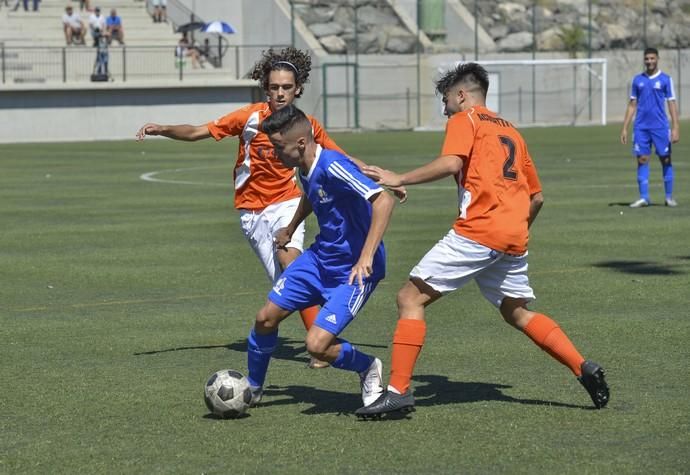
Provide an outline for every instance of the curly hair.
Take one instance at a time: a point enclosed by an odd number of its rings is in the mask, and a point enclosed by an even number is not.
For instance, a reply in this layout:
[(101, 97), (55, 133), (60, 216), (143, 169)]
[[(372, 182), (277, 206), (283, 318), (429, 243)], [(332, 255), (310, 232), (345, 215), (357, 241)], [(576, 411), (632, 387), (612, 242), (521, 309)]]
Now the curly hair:
[[(262, 52), (262, 57), (255, 65), (250, 74), (251, 79), (258, 80), (263, 90), (268, 90), (269, 84), (268, 84), (270, 72), (280, 70), (292, 71), (294, 73), (296, 85), (299, 88), (308, 82), (311, 68), (311, 59), (310, 55), (303, 51), (292, 47), (288, 47), (277, 52), (271, 48)], [(303, 90), (300, 90), (296, 97), (301, 97)]]
[(436, 86), (436, 91), (439, 95), (443, 96), (455, 85), (462, 82), (476, 87), (480, 89), (485, 98), (489, 87), (489, 79), (487, 71), (478, 63), (469, 63), (463, 63), (452, 69), (444, 74), (435, 82)]

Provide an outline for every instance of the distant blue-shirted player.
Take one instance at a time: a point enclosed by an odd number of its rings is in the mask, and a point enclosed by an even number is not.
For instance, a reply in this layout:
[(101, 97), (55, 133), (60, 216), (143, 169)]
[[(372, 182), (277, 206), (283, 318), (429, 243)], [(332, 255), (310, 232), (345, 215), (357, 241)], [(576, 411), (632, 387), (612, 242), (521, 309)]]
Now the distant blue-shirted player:
[(316, 358), (330, 362), (333, 367), (359, 373), (364, 406), (368, 405), (379, 397), (383, 390), (381, 377), (382, 365), (379, 359), (363, 353), (338, 336), (355, 317), (385, 274), (385, 251), (382, 240), (394, 206), (394, 200), (376, 183), (364, 175), (350, 159), (337, 151), (324, 149), (314, 142), (311, 125), (304, 113), (293, 105), (288, 105), (265, 119), (261, 126), (270, 139), (281, 162), (287, 167), (297, 167), (304, 192), (294, 217), (289, 225), (276, 233), (276, 247), (287, 245), (296, 227), (313, 211), (316, 216), (320, 230), (312, 246), (288, 266), (274, 285), (265, 304), (257, 314), (255, 324), (248, 338), (248, 378), (253, 392), (252, 405), (260, 401), (271, 355), (276, 347), (280, 322), (294, 311), (316, 305), (322, 307), (306, 338), (307, 351)]
[[(638, 162), (637, 176), (640, 198), (631, 204), (630, 207), (637, 208), (649, 206), (651, 201), (649, 195), (649, 162), (652, 144), (662, 165), (662, 170), (665, 192), (665, 205), (673, 207), (678, 205), (673, 196), (673, 169), (671, 161), (671, 144), (680, 141), (678, 113), (672, 78), (658, 69), (658, 51), (654, 48), (647, 48), (644, 52), (645, 71), (632, 79), (630, 99), (626, 111), (621, 136), (621, 142), (627, 145), (630, 120), (635, 116), (633, 128), (633, 152)], [(670, 129), (666, 109), (667, 102), (671, 120)]]

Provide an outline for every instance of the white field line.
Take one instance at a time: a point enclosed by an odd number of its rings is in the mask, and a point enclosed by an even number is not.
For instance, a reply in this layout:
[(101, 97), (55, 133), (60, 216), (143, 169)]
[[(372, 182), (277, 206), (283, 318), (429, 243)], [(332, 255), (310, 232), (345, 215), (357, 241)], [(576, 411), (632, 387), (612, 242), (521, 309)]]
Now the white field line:
[[(159, 183), (175, 184), (180, 185), (208, 186), (217, 187), (231, 187), (232, 183), (222, 183), (198, 181), (194, 181), (167, 179), (159, 178), (158, 175), (167, 174), (180, 173), (189, 171), (210, 169), (219, 167), (193, 167), (189, 168), (183, 168), (153, 171), (142, 174), (139, 178), (144, 181)], [(437, 185), (415, 185), (408, 187), (412, 190), (427, 190), (431, 191), (438, 190), (456, 190), (456, 185), (452, 184), (443, 185), (443, 184)], [(560, 187), (595, 188), (625, 187), (623, 188), (637, 187), (637, 184), (633, 183), (629, 184), (616, 185), (606, 184), (600, 184), (584, 185), (580, 184), (566, 185), (560, 185)]]
[(139, 178), (144, 181), (162, 183), (187, 185), (206, 186), (218, 186), (227, 187), (231, 186), (231, 182), (225, 183), (220, 183), (197, 181), (173, 180), (160, 178), (156, 177), (161, 174), (178, 173), (197, 170), (204, 170), (216, 168), (225, 168), (225, 166), (222, 167), (218, 166), (195, 167), (161, 170), (144, 173)]
[[(225, 168), (225, 166), (206, 166), (202, 167), (195, 167), (161, 170), (153, 171), (142, 174), (139, 178), (144, 181), (162, 183), (182, 185), (221, 187), (232, 187), (232, 182), (225, 183), (180, 180), (159, 178), (158, 176), (164, 174), (172, 174), (198, 170), (205, 170), (217, 168)], [(624, 184), (564, 184), (558, 186), (560, 187), (586, 189), (613, 188), (637, 188), (637, 184), (634, 179), (630, 183)], [(415, 185), (410, 186), (411, 190), (455, 190), (457, 185), (451, 184), (441, 184), (435, 185), (429, 184)], [(674, 167), (679, 165), (674, 162)], [(681, 168), (686, 164), (680, 164)]]

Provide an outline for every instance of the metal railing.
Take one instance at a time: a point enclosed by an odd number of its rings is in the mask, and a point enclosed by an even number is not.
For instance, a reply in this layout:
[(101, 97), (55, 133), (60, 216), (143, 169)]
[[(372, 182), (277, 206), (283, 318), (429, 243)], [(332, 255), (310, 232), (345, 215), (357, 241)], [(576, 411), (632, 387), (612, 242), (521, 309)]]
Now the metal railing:
[[(212, 58), (219, 53), (210, 51), (203, 62), (204, 67), (195, 68), (191, 56), (183, 55), (179, 57), (176, 45), (166, 46), (111, 46), (107, 52), (107, 70), (111, 81), (156, 81), (175, 80), (180, 81), (209, 78), (225, 78), (242, 79), (251, 66), (246, 59), (259, 57), (262, 51), (271, 47), (285, 47), (274, 45), (227, 45), (221, 52), (225, 57), (221, 68)], [(85, 46), (43, 47), (10, 47), (0, 43), (0, 76), (3, 84), (12, 83), (61, 83), (90, 81), (97, 64), (97, 48)], [(210, 49), (219, 48), (211, 42)]]

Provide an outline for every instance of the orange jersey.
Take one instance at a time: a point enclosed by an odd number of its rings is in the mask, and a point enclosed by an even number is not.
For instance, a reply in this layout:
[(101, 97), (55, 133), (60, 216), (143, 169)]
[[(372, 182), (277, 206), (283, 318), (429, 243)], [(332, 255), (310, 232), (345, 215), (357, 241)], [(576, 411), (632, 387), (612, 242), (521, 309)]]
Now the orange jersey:
[(442, 155), (457, 155), (464, 159), (462, 174), (456, 177), (459, 189), (459, 214), (454, 224), (454, 230), (459, 234), (498, 251), (517, 255), (526, 253), (528, 240), (528, 223), (531, 195), (542, 190), (537, 173), (522, 136), (510, 123), (484, 107), (476, 107), (455, 114), (448, 120)]
[[(240, 140), (237, 160), (234, 168), (235, 208), (257, 210), (262, 209), (271, 204), (301, 196), (301, 192), (296, 183), (293, 169), (285, 168), (275, 155), (273, 147), (267, 135), (259, 130), (261, 122), (272, 113), (266, 102), (251, 104), (207, 124), (209, 132), (217, 141), (229, 136), (239, 136)], [(345, 154), (327, 134), (318, 122), (313, 117), (308, 116), (311, 123), (315, 141), (324, 148), (336, 150)]]

